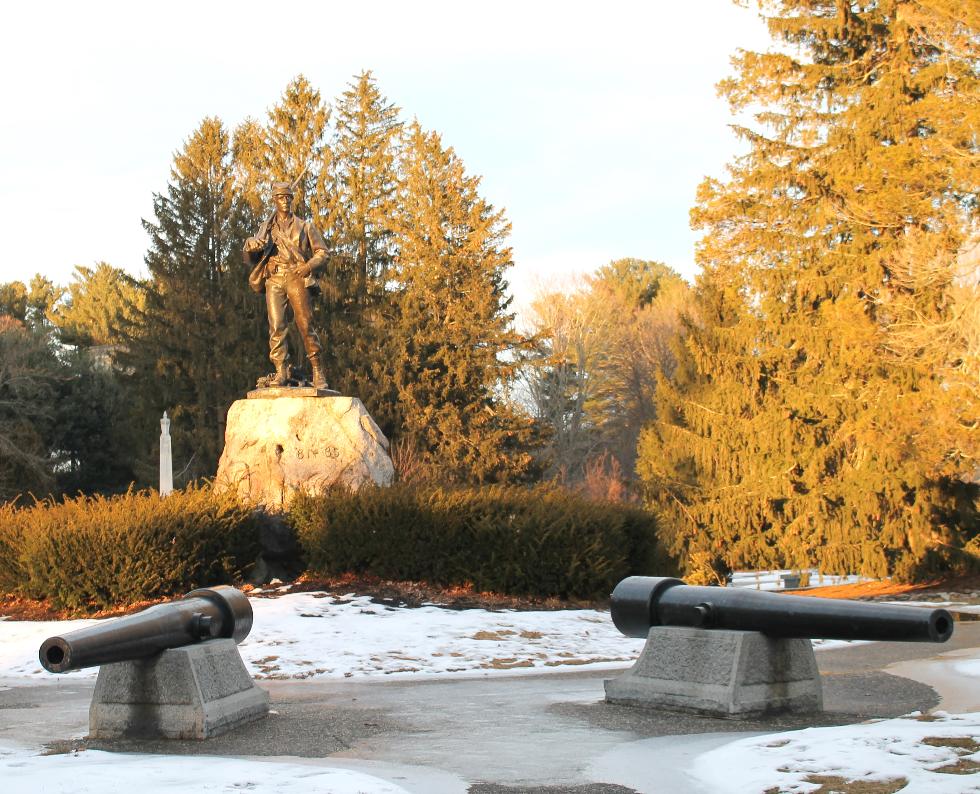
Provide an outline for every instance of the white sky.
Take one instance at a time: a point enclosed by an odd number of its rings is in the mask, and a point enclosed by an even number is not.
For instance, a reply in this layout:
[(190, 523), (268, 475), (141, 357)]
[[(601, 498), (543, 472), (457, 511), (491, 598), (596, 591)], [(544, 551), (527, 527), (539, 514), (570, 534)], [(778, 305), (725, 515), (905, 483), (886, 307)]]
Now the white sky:
[(104, 261), (141, 274), (147, 241), (139, 219), (152, 216), (152, 193), (165, 190), (173, 154), (206, 115), (218, 115), (231, 129), (249, 115), (263, 121), (291, 79), (303, 72), (328, 101), (339, 95), (356, 72), (372, 68), (384, 95), (458, 151), (469, 171), (482, 176), (484, 197), (508, 211), (516, 266), (509, 277), (521, 302), (537, 280), (552, 282), (623, 256), (659, 259), (692, 279), (694, 235), (687, 221), (698, 183), (706, 175), (720, 175), (736, 148), (726, 104), (716, 96), (715, 83), (731, 72), (729, 58), (737, 48), (765, 49), (769, 40), (758, 14), (723, 0), (686, 0), (682, 2), (450, 2), (272, 3), (174, 0), (167, 3), (41, 2), (4, 6), (0, 94), (5, 118), (0, 130), (0, 212), (6, 232), (0, 282), (41, 273), (64, 285), (75, 266)]

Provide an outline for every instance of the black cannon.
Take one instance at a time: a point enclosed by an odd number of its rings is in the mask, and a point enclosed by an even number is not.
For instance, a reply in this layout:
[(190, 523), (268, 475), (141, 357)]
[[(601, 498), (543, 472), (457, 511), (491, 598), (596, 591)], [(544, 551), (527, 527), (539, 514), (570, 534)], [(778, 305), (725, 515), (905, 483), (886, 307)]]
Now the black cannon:
[(39, 650), (39, 660), (48, 672), (58, 673), (115, 662), (147, 658), (168, 649), (181, 647), (216, 638), (231, 638), (238, 644), (250, 633), (253, 620), (251, 605), (244, 593), (229, 585), (191, 591), (180, 600), (153, 606), (136, 614), (107, 621), (45, 640)]
[(821, 599), (728, 588), (689, 586), (676, 578), (631, 576), (621, 581), (612, 593), (611, 614), (615, 626), (626, 636), (646, 639), (652, 626), (675, 626), (760, 632), (772, 638), (819, 638), (823, 639), (946, 642), (953, 633), (954, 623), (948, 610), (908, 606), (875, 604), (844, 600)]

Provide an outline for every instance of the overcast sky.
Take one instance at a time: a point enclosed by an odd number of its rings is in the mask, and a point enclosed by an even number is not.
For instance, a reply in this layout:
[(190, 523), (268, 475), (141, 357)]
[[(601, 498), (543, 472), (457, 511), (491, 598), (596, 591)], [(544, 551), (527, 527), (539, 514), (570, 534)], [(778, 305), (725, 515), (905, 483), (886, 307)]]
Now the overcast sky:
[(250, 115), (262, 121), (292, 78), (302, 72), (331, 102), (362, 69), (372, 69), (383, 93), (410, 119), (442, 134), (472, 173), (482, 176), (483, 196), (505, 210), (513, 226), (514, 267), (509, 276), (519, 301), (525, 301), (537, 282), (553, 283), (625, 256), (662, 260), (690, 279), (696, 272), (688, 211), (704, 175), (720, 175), (737, 148), (725, 103), (716, 96), (715, 83), (731, 72), (729, 60), (737, 48), (765, 49), (769, 40), (757, 13), (723, 0), (620, 2), (450, 2), (272, 3), (169, 0), (157, 3), (47, 2), (6, 4), (0, 63), (4, 123), (0, 127), (0, 217), (5, 231), (0, 280), (27, 279), (36, 271), (66, 285), (75, 266), (105, 261), (139, 275), (148, 241), (139, 219), (152, 215), (152, 194), (166, 189), (173, 154), (206, 115), (218, 115), (230, 129)]

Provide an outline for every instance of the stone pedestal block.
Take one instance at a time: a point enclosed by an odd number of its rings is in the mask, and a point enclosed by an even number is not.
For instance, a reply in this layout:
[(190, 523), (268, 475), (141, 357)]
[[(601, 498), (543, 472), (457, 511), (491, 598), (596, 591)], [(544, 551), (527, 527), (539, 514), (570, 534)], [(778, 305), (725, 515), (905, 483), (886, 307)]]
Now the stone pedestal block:
[(388, 451), (389, 443), (359, 399), (339, 396), (323, 396), (316, 389), (259, 389), (249, 393), (249, 399), (236, 401), (229, 410), (226, 426), (225, 445), (218, 467), (215, 488), (236, 490), (243, 499), (272, 511), (284, 510), (299, 490), (315, 493), (334, 484), (342, 484), (355, 490), (365, 483), (388, 485), (393, 481), (394, 469)]
[(812, 645), (808, 639), (774, 639), (757, 632), (656, 626), (651, 628), (642, 654), (632, 668), (623, 675), (604, 682), (607, 702), (733, 718), (744, 718), (783, 711), (808, 712), (822, 709), (822, 689)]
[(167, 650), (146, 660), (120, 662), (104, 665), (100, 669), (89, 713), (90, 733), (91, 738), (144, 738), (205, 739), (266, 716), (269, 710), (269, 695), (253, 683), (233, 639), (217, 639), (190, 646)]

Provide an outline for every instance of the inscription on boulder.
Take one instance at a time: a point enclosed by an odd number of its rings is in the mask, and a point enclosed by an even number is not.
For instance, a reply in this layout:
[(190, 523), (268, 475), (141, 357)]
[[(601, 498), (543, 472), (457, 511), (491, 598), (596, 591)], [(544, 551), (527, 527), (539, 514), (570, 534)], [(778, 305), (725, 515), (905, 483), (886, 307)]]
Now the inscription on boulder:
[(299, 491), (315, 493), (338, 483), (355, 490), (367, 483), (390, 486), (394, 475), (387, 439), (357, 398), (338, 396), (293, 396), (276, 399), (254, 399), (236, 401), (229, 410), (226, 428), (225, 445), (219, 464), (215, 489), (236, 489), (240, 496), (252, 503), (276, 511), (285, 509)]

